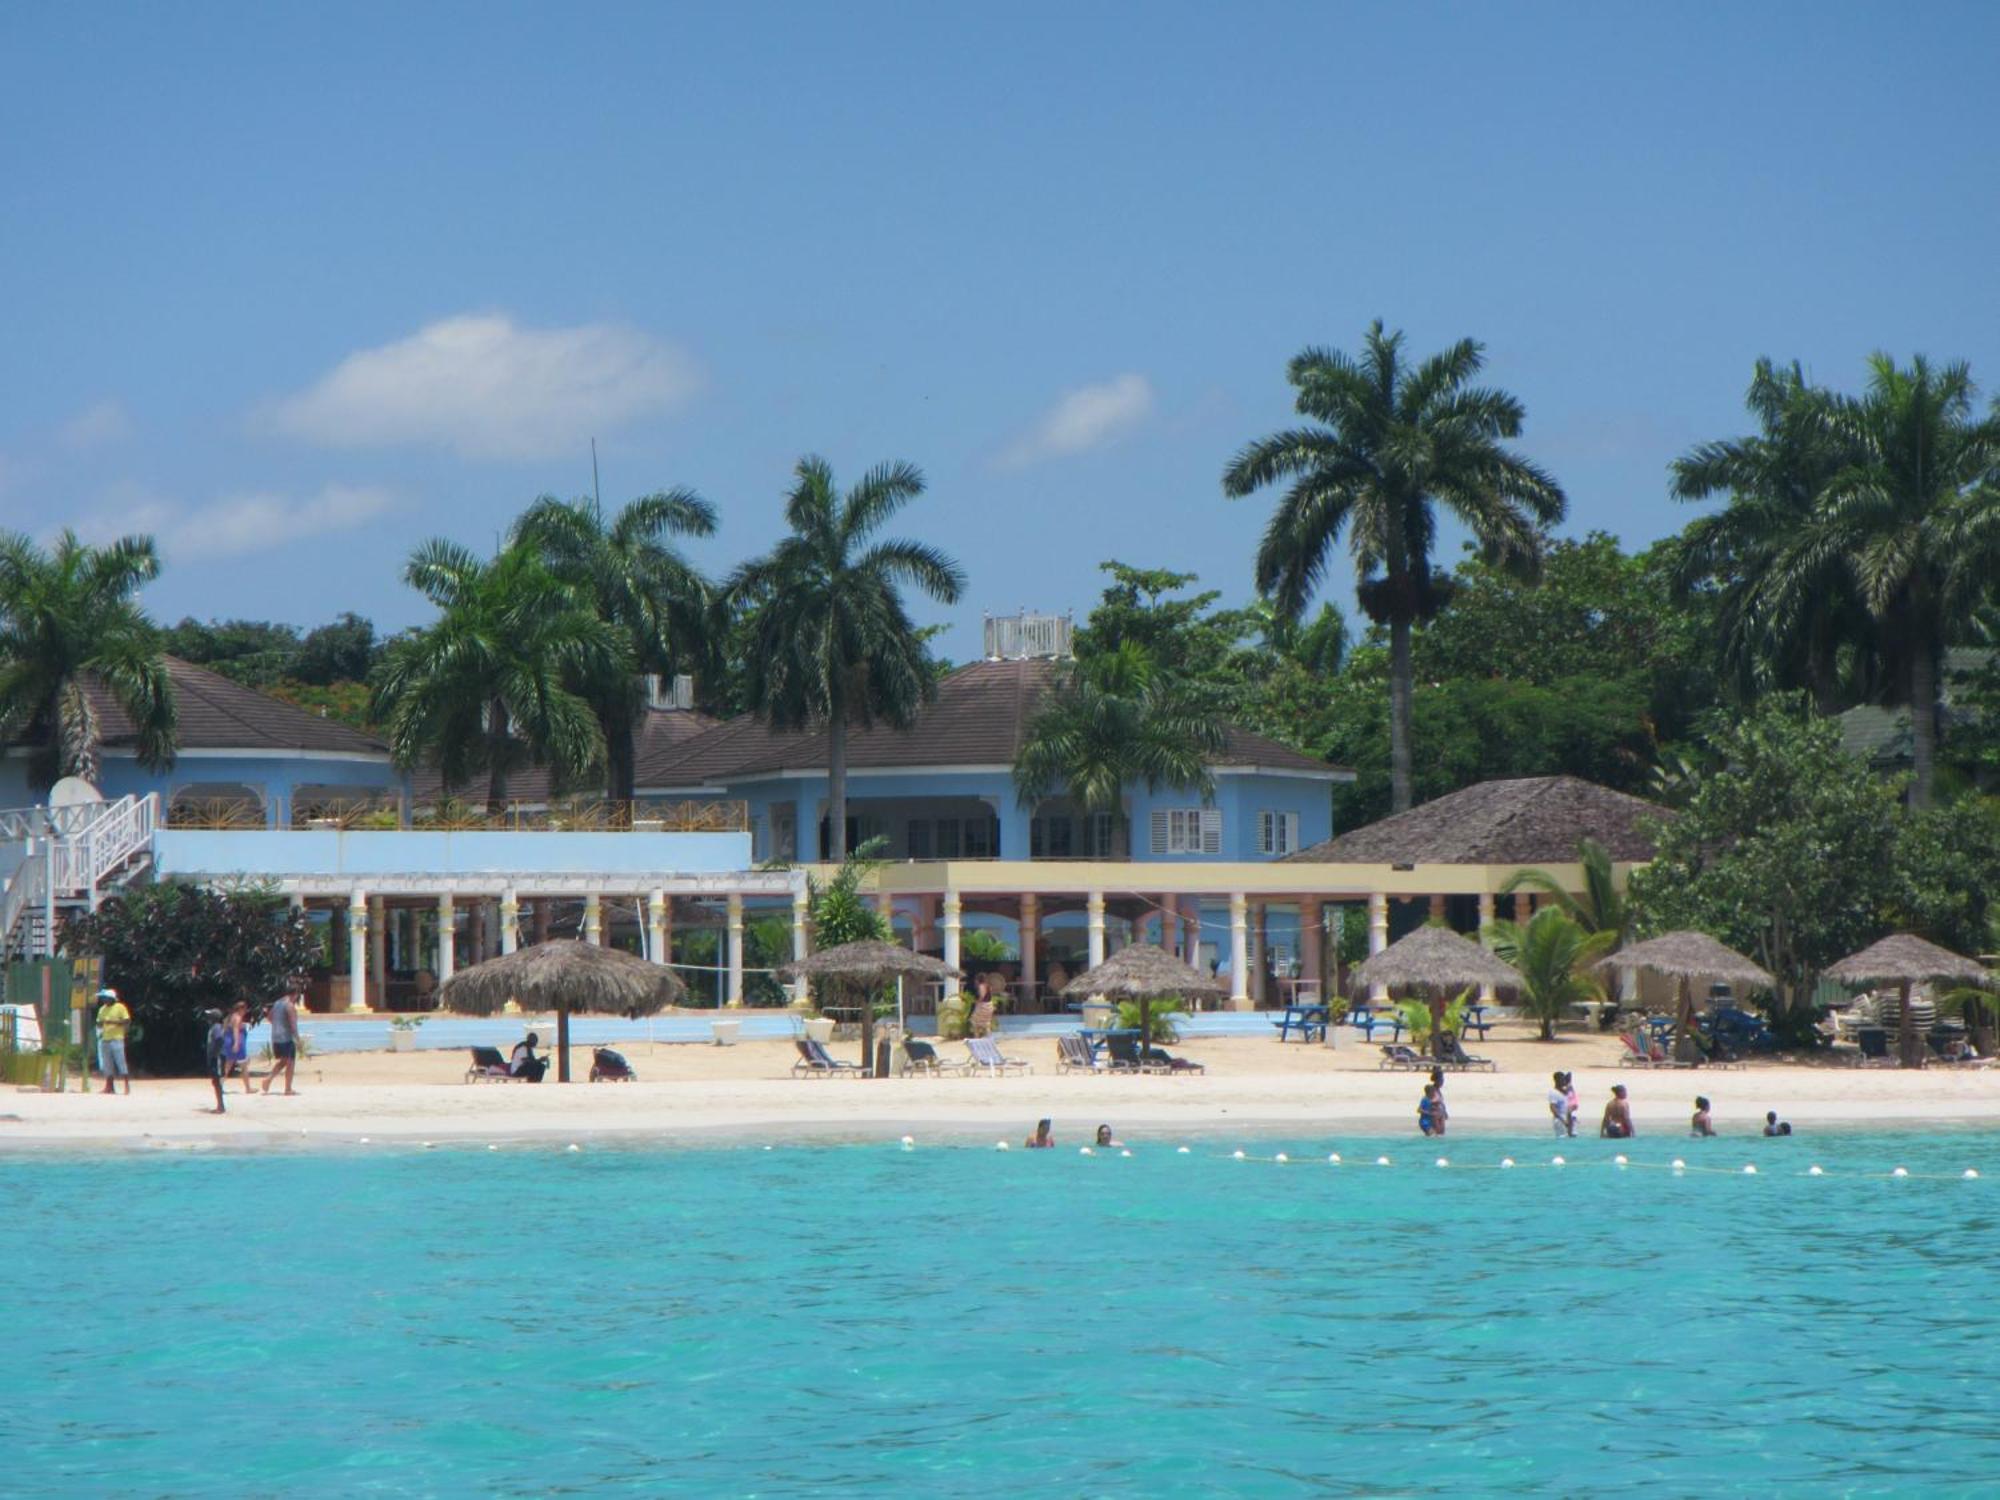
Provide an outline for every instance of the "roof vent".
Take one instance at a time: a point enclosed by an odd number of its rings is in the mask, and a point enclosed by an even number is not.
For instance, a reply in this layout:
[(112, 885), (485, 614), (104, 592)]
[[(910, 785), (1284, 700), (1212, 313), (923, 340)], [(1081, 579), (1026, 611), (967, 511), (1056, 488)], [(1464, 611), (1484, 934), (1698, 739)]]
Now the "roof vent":
[(669, 680), (658, 674), (648, 674), (645, 680), (647, 706), (652, 709), (689, 711), (693, 708), (693, 677), (680, 673)]
[(1070, 614), (1056, 615), (1024, 611), (1011, 616), (986, 616), (984, 620), (984, 653), (987, 660), (1066, 659), (1073, 655), (1074, 622)]

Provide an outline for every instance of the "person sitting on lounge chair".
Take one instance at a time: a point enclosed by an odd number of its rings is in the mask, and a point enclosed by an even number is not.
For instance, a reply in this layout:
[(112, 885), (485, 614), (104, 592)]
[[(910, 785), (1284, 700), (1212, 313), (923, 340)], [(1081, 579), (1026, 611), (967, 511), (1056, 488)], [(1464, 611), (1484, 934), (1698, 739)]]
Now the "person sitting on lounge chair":
[(509, 1073), (513, 1076), (535, 1084), (541, 1081), (548, 1067), (547, 1059), (536, 1057), (535, 1049), (539, 1042), (538, 1034), (530, 1032), (513, 1050), (509, 1062)]

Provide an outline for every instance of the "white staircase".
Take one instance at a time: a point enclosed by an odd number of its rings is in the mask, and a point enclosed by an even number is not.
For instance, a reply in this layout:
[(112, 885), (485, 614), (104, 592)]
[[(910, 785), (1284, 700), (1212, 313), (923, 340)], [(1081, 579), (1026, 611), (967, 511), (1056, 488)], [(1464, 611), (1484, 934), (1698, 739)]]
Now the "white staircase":
[(0, 942), (8, 958), (51, 956), (59, 924), (57, 912), (79, 908), (94, 910), (105, 894), (132, 881), (150, 867), (160, 810), (157, 793), (73, 806), (0, 812), (0, 840), (17, 840), (24, 846), (22, 859), (0, 896)]

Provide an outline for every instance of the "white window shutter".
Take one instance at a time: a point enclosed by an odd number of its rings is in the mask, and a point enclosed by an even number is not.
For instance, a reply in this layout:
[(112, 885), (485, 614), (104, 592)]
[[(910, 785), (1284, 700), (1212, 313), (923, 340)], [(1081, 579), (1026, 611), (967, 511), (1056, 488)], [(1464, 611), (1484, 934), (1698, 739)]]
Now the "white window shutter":
[(1222, 819), (1219, 809), (1201, 809), (1200, 814), (1200, 851), (1205, 854), (1219, 854), (1221, 850)]
[(1169, 849), (1169, 818), (1167, 809), (1155, 809), (1151, 814), (1151, 844), (1152, 852), (1157, 855), (1167, 853)]
[(1283, 813), (1283, 848), (1278, 852), (1287, 853), (1295, 852), (1299, 846), (1299, 814), (1295, 812)]

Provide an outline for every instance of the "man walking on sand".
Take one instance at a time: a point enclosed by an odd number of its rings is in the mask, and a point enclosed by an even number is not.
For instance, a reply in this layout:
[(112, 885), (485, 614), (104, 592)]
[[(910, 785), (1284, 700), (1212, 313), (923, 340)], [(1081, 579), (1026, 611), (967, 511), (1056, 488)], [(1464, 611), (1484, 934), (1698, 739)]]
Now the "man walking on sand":
[(95, 1015), (100, 1057), (100, 1067), (105, 1079), (104, 1094), (114, 1094), (116, 1080), (123, 1078), (125, 1093), (129, 1096), (131, 1091), (126, 1046), (131, 1014), (114, 988), (105, 987), (98, 992), (99, 1007)]
[(268, 1095), (272, 1081), (282, 1073), (284, 1084), (283, 1093), (288, 1096), (297, 1093), (293, 1085), (298, 1042), (299, 1002), (303, 986), (301, 980), (295, 976), (290, 982), (291, 988), (272, 1005), (269, 1018), (272, 1032), (273, 1069), (263, 1082), (261, 1093)]

